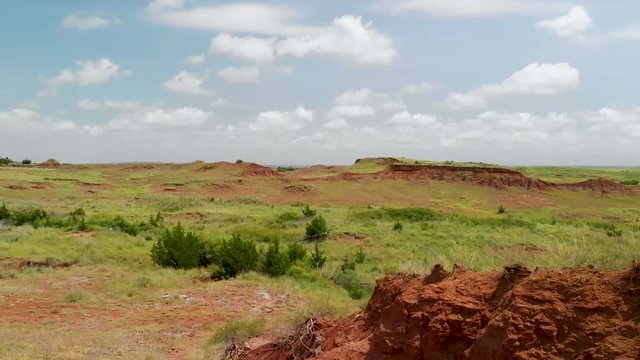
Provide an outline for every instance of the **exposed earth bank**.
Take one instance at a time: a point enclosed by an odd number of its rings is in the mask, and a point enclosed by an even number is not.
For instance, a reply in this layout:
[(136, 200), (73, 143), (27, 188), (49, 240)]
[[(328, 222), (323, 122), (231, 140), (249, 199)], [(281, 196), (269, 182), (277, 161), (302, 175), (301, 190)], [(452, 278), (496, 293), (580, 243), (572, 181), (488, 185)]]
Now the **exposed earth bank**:
[(405, 275), (392, 275), (378, 280), (375, 291), (366, 309), (341, 321), (309, 320), (300, 332), (278, 342), (262, 346), (242, 355), (243, 359), (448, 359), (640, 359), (640, 265), (626, 272), (600, 272), (591, 268), (560, 270), (537, 269), (533, 271), (519, 266), (506, 267), (503, 272), (476, 273), (457, 267), (450, 273), (437, 265), (429, 276)]

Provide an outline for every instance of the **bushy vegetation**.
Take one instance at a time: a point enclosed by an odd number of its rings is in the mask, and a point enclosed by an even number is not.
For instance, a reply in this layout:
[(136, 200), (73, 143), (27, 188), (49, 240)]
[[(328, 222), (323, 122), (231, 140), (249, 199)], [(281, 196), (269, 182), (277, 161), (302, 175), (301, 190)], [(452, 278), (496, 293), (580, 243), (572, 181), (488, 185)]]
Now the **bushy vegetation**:
[(303, 216), (306, 218), (311, 218), (317, 215), (317, 211), (313, 210), (307, 205), (306, 204), (302, 211)]
[(311, 266), (314, 268), (319, 269), (323, 267), (326, 262), (327, 259), (325, 255), (325, 251), (320, 249), (318, 244), (316, 243), (314, 247), (314, 251), (311, 253), (310, 258)]
[(317, 216), (312, 219), (312, 221), (308, 223), (305, 229), (305, 240), (310, 241), (318, 241), (327, 238), (329, 234), (329, 230), (325, 219), (321, 216)]
[(640, 180), (623, 180), (619, 182), (621, 183), (619, 184), (630, 186), (638, 185), (640, 184)]
[(1, 158), (0, 156), (0, 166), (3, 166), (8, 165), (13, 163), (15, 162), (11, 159), (7, 157)]
[(280, 246), (279, 241), (276, 240), (269, 245), (264, 257), (262, 264), (262, 268), (263, 272), (273, 277), (281, 276), (286, 274), (291, 266), (292, 263), (289, 257), (288, 253), (280, 250)]
[(164, 267), (169, 267), (177, 269), (188, 269), (195, 268), (201, 265), (204, 252), (204, 247), (200, 238), (194, 233), (189, 231), (185, 231), (181, 224), (177, 224), (171, 229), (166, 231), (157, 241), (151, 251), (151, 257), (155, 263)]
[(22, 164), (27, 165), (32, 164), (32, 161), (29, 159), (25, 159), (21, 161)]
[(217, 250), (214, 262), (219, 266), (218, 271), (211, 276), (228, 279), (234, 277), (243, 272), (254, 271), (258, 268), (259, 255), (254, 242), (250, 240), (243, 240), (239, 235), (234, 235), (229, 239), (224, 239)]

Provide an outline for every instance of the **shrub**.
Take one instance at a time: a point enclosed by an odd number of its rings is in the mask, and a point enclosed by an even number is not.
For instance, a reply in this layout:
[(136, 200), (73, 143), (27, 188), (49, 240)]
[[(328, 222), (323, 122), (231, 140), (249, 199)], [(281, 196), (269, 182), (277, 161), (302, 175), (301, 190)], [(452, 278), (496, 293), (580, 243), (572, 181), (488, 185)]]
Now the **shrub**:
[(268, 248), (265, 254), (264, 261), (262, 265), (262, 270), (270, 276), (274, 277), (278, 277), (286, 274), (289, 269), (291, 265), (288, 254), (280, 251), (279, 241), (276, 240), (271, 243)]
[(25, 165), (33, 164), (32, 163), (32, 161), (28, 159), (23, 159), (21, 163)]
[(355, 263), (358, 264), (362, 264), (364, 263), (366, 259), (366, 255), (364, 252), (362, 247), (360, 246), (357, 251), (355, 257)]
[(620, 184), (629, 186), (638, 185), (640, 184), (640, 180), (622, 180), (624, 181), (620, 181)]
[(159, 212), (156, 213), (155, 217), (152, 215), (151, 214), (149, 221), (149, 225), (151, 225), (153, 227), (159, 228), (163, 227), (164, 223), (164, 219), (161, 213)]
[(307, 224), (306, 229), (305, 236), (305, 240), (310, 241), (315, 241), (325, 239), (328, 235), (329, 231), (325, 220), (322, 216), (318, 216), (313, 218), (313, 220)]
[(27, 224), (31, 224), (35, 227), (39, 226), (38, 225), (38, 221), (42, 220), (46, 220), (48, 217), (47, 213), (41, 209), (24, 209), (20, 210), (16, 210), (12, 211), (10, 217), (13, 225), (17, 226), (21, 226)]
[(0, 166), (12, 164), (14, 161), (11, 159), (7, 157), (3, 157), (5, 158), (0, 158)]
[(394, 231), (402, 231), (403, 229), (403, 224), (398, 221), (396, 221), (393, 228)]
[(155, 263), (164, 267), (169, 267), (177, 269), (191, 269), (199, 266), (203, 251), (203, 243), (197, 235), (191, 232), (186, 232), (180, 223), (170, 230), (166, 230), (164, 234), (160, 237), (154, 245), (151, 251), (151, 257)]
[(77, 223), (85, 219), (86, 215), (86, 214), (83, 208), (76, 208), (70, 213), (69, 217), (69, 221), (73, 223)]
[(121, 216), (118, 215), (113, 219), (109, 225), (113, 229), (117, 231), (123, 232), (127, 234), (132, 236), (136, 236), (140, 231), (140, 229), (138, 225), (127, 221)]
[(85, 232), (89, 230), (89, 228), (84, 219), (81, 219), (77, 226), (77, 230), (81, 232)]
[(243, 272), (252, 271), (256, 270), (259, 256), (254, 242), (250, 240), (243, 240), (239, 235), (233, 235), (230, 239), (224, 240), (217, 252), (218, 259), (217, 260), (220, 267), (220, 272), (213, 277), (229, 278), (234, 277)]
[(7, 207), (5, 203), (2, 203), (1, 207), (0, 205), (0, 220), (8, 220), (11, 218), (11, 214)]
[(497, 213), (499, 214), (503, 214), (506, 213), (506, 210), (502, 204), (501, 204), (499, 208), (498, 209)]
[(311, 254), (310, 258), (311, 264), (313, 268), (319, 269), (323, 267), (326, 261), (326, 259), (325, 252), (319, 248), (319, 246), (316, 242), (314, 249), (314, 250)]
[(235, 161), (236, 164), (240, 164), (244, 163), (244, 161), (240, 159), (239, 159)]
[(371, 287), (365, 284), (360, 278), (356, 271), (350, 269), (340, 272), (336, 275), (332, 279), (335, 284), (343, 288), (348, 291), (350, 298), (358, 300), (363, 298), (367, 292), (371, 291)]
[(307, 205), (306, 204), (302, 211), (303, 216), (307, 218), (309, 218), (314, 217), (317, 213), (317, 211), (313, 210)]
[(280, 172), (289, 172), (294, 171), (297, 169), (295, 168), (290, 166), (288, 167), (277, 167), (277, 171)]
[(288, 246), (288, 247), (287, 251), (289, 260), (291, 263), (295, 263), (297, 261), (302, 260), (307, 256), (307, 252), (305, 248), (301, 244), (297, 243), (293, 243)]

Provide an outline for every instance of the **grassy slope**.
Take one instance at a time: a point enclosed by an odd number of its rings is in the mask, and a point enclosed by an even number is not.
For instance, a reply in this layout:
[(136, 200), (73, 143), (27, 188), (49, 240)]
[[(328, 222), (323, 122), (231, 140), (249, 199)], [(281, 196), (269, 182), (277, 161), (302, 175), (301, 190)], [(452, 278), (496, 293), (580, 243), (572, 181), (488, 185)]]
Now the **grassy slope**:
[[(282, 291), (300, 300), (287, 302), (281, 310), (265, 316), (271, 325), (300, 312), (340, 315), (357, 309), (365, 300), (351, 300), (346, 291), (326, 280), (337, 273), (345, 256), (352, 257), (361, 245), (368, 257), (357, 269), (360, 279), (371, 286), (378, 276), (395, 271), (426, 272), (435, 262), (450, 266), (456, 263), (478, 270), (498, 269), (506, 263), (519, 262), (532, 266), (566, 267), (592, 264), (602, 269), (624, 269), (640, 251), (640, 197), (630, 193), (601, 194), (589, 191), (530, 192), (518, 189), (503, 191), (462, 184), (395, 180), (331, 181), (323, 180), (305, 181), (301, 178), (331, 176), (337, 170), (297, 171), (290, 174), (290, 180), (240, 176), (241, 168), (227, 165), (203, 172), (197, 164), (181, 166), (156, 165), (151, 168), (120, 166), (95, 166), (54, 169), (0, 167), (0, 199), (12, 207), (42, 207), (54, 213), (65, 214), (77, 207), (84, 207), (90, 219), (110, 218), (119, 214), (131, 221), (143, 221), (160, 210), (169, 224), (180, 222), (209, 239), (222, 238), (236, 232), (260, 241), (266, 238), (279, 238), (286, 243), (301, 240), (306, 220), (277, 223), (278, 216), (286, 212), (299, 212), (301, 208), (290, 205), (299, 202), (311, 203), (328, 220), (332, 235), (323, 245), (327, 252), (328, 262), (324, 269), (314, 273), (271, 279), (253, 273), (221, 284), (194, 284), (191, 279), (206, 275), (203, 271), (170, 271), (157, 268), (150, 260), (149, 251), (153, 242), (105, 228), (95, 228), (88, 235), (61, 229), (34, 229), (29, 226), (0, 228), (0, 257), (42, 260), (50, 257), (78, 262), (79, 266), (67, 270), (37, 269), (16, 270), (0, 268), (0, 296), (30, 302), (38, 284), (87, 275), (98, 285), (52, 290), (47, 311), (58, 311), (70, 319), (66, 326), (70, 330), (79, 325), (71, 319), (92, 307), (136, 309), (152, 309), (165, 294), (189, 291), (214, 291), (224, 297), (229, 288), (225, 285)], [(0, 354), (2, 358), (42, 356), (45, 352), (55, 358), (83, 358), (91, 347), (110, 349), (132, 334), (125, 329), (100, 339), (89, 329), (86, 344), (78, 343), (62, 333), (52, 342), (32, 341), (39, 333), (18, 317), (0, 318), (0, 328), (20, 329), (18, 338), (0, 330)], [(527, 168), (524, 173), (550, 179), (559, 174), (567, 180), (580, 180), (592, 175), (620, 179), (640, 179), (640, 169)], [(194, 338), (171, 338), (173, 348), (186, 348), (187, 358), (200, 358), (207, 353), (206, 340), (221, 324), (235, 316), (221, 316), (205, 325), (201, 323)], [(384, 207), (430, 207), (450, 216), (436, 221), (420, 221), (392, 217), (385, 213)], [(161, 358), (167, 356), (167, 344), (144, 338), (145, 346), (129, 344), (120, 351)], [(115, 329), (131, 327), (136, 331), (162, 332), (160, 325), (132, 325), (133, 316), (109, 324)], [(351, 168), (342, 168), (337, 171), (372, 172), (382, 170), (374, 161), (365, 161)], [(287, 194), (283, 188), (298, 183), (313, 186), (311, 194)], [(610, 237), (602, 227), (603, 223), (612, 223), (623, 232), (621, 237)], [(65, 301), (78, 295), (80, 306), (72, 307)], [(501, 203), (508, 209), (506, 215), (495, 214)], [(402, 232), (392, 230), (396, 220), (403, 224)], [(32, 189), (33, 183), (44, 183), (45, 189)], [(10, 185), (25, 186), (26, 190), (11, 190)], [(173, 329), (179, 318), (164, 324)], [(241, 312), (234, 317), (247, 317), (250, 312)], [(190, 310), (176, 305), (177, 312)], [(234, 309), (219, 309), (226, 314)]]

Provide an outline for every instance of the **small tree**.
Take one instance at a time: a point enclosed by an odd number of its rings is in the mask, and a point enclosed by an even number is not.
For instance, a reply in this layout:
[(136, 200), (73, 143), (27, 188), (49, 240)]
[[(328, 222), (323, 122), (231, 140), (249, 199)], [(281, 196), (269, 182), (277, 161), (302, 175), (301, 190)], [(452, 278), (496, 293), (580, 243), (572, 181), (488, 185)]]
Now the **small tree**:
[(164, 267), (171, 267), (177, 269), (191, 269), (199, 266), (203, 250), (203, 245), (199, 237), (192, 232), (186, 232), (180, 223), (171, 229), (166, 231), (158, 240), (151, 250), (151, 256), (154, 262)]
[(273, 277), (281, 276), (286, 274), (290, 267), (291, 263), (289, 259), (288, 254), (280, 251), (279, 240), (274, 240), (269, 246), (265, 255), (263, 266), (264, 272)]
[(306, 228), (306, 232), (305, 239), (309, 241), (316, 241), (324, 239), (328, 236), (329, 231), (325, 219), (321, 216), (316, 216), (312, 221), (307, 224)]
[(319, 248), (319, 246), (316, 242), (314, 249), (314, 250), (311, 254), (310, 258), (312, 267), (315, 268), (319, 269), (323, 267), (326, 261), (326, 259), (325, 252)]
[(499, 214), (503, 214), (506, 213), (506, 208), (501, 204), (499, 208), (498, 209), (497, 213)]
[(363, 250), (362, 246), (360, 246), (357, 251), (355, 257), (355, 263), (358, 264), (362, 264), (364, 263), (366, 259), (366, 255), (364, 251)]
[(254, 242), (250, 240), (244, 240), (238, 235), (234, 235), (228, 240), (223, 240), (223, 241), (218, 251), (218, 264), (220, 267), (219, 277), (226, 278), (234, 277), (243, 272), (252, 271), (257, 269), (259, 255)]
[(22, 159), (22, 164), (27, 165), (32, 164), (32, 161), (29, 159), (24, 159), (23, 161)]
[(393, 230), (396, 231), (402, 231), (403, 229), (403, 225), (399, 221), (395, 221), (397, 222), (394, 224)]
[(307, 218), (310, 218), (315, 216), (317, 212), (318, 211), (313, 210), (308, 206), (310, 205), (305, 205), (305, 207), (302, 211), (303, 216)]
[(3, 157), (5, 158), (0, 158), (0, 166), (4, 165), (8, 165), (13, 163), (14, 161), (11, 159), (7, 157)]
[(301, 244), (297, 243), (293, 243), (289, 245), (287, 250), (289, 259), (291, 263), (294, 263), (299, 260), (303, 260), (307, 255), (307, 250)]

